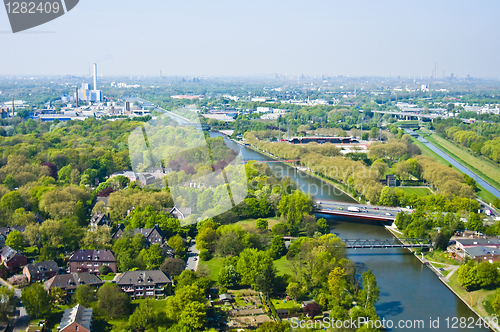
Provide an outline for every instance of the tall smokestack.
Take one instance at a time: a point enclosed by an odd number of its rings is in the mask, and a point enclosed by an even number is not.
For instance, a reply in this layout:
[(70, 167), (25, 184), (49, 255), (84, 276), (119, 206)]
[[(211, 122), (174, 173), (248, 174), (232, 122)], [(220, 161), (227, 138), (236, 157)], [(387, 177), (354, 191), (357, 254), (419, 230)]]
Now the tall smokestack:
[(94, 63), (94, 78), (93, 76), (94, 80), (94, 90), (97, 90), (97, 65), (98, 64)]

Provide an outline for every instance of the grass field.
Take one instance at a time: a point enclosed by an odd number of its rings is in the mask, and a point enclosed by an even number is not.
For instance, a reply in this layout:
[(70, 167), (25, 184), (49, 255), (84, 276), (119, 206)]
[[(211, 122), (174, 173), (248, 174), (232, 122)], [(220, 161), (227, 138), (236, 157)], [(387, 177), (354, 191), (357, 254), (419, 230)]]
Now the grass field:
[(470, 305), (479, 313), (484, 317), (489, 315), (484, 304), (485, 299), (491, 298), (491, 294), (494, 294), (495, 290), (488, 290), (482, 289), (474, 291), (468, 292), (464, 289), (463, 289), (458, 280), (458, 273), (454, 273), (449, 279), (450, 281), (448, 284), (452, 289)]
[(426, 137), (430, 142), (436, 145), (458, 161), (489, 182), (493, 186), (500, 190), (500, 183), (498, 183), (500, 176), (500, 165), (484, 157), (474, 155), (469, 149), (457, 145), (437, 135), (433, 134), (433, 135)]
[(427, 188), (411, 188), (399, 187), (396, 189), (400, 189), (404, 191), (406, 195), (411, 195), (415, 193), (417, 196), (422, 197), (423, 197), (434, 194)]
[(278, 275), (285, 275), (283, 274), (294, 275), (290, 266), (290, 262), (287, 260), (285, 256), (284, 256), (279, 259), (274, 261), (274, 263), (278, 271)]
[(459, 261), (458, 263), (455, 259), (449, 257), (446, 252), (438, 250), (434, 250), (425, 254), (425, 258), (429, 260), (434, 262), (447, 264), (452, 265), (459, 265)]
[[(451, 165), (446, 160), (423, 144), (414, 138), (412, 137), (411, 139), (413, 144), (417, 145), (420, 148), (422, 155), (426, 156), (430, 158), (439, 163), (446, 165)], [(484, 189), (484, 187), (477, 185), (479, 191), (475, 194), (479, 197), (485, 201), (492, 204), (494, 201), (496, 197), (488, 191)]]
[(272, 299), (272, 302), (276, 310), (277, 309), (286, 309), (299, 308), (302, 306), (293, 300), (287, 301), (275, 299)]
[[(248, 229), (255, 228), (255, 223), (257, 219), (249, 218), (251, 219), (246, 219), (238, 221), (237, 224), (241, 225), (244, 228), (248, 230)], [(280, 218), (278, 217), (272, 217), (268, 218), (264, 218), (268, 220), (268, 229), (270, 229), (275, 225), (280, 222)]]
[(205, 266), (209, 268), (211, 272), (211, 279), (217, 283), (218, 281), (218, 276), (219, 272), (223, 265), (224, 258), (220, 257), (215, 257), (208, 261), (202, 261), (200, 260), (199, 264)]

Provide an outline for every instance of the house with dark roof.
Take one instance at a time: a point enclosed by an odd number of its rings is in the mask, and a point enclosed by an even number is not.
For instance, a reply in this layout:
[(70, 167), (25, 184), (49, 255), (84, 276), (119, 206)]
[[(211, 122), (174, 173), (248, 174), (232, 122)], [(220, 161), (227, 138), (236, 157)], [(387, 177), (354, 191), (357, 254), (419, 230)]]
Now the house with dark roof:
[(105, 225), (110, 226), (110, 221), (111, 221), (109, 213), (105, 214), (107, 213), (96, 212), (92, 217), (90, 221), (90, 229), (92, 230), (96, 230), (98, 226), (103, 226)]
[(496, 238), (492, 238), (488, 239), (489, 238), (471, 239), (462, 238), (460, 239), (456, 239), (456, 245), (458, 249), (465, 250), (465, 248), (477, 246), (476, 247), (484, 246), (485, 247), (497, 248), (500, 248), (500, 239)]
[(8, 246), (6, 246), (1, 249), (0, 254), (0, 260), (1, 262), (7, 269), (12, 270), (25, 265), (27, 264), (27, 258), (20, 252), (15, 250)]
[[(144, 235), (146, 242), (146, 246), (150, 247), (149, 246), (154, 244), (158, 244), (162, 245), (165, 239), (165, 235), (158, 225), (156, 225), (152, 228), (137, 228), (133, 229), (134, 236), (139, 233)], [(118, 225), (118, 229), (113, 236), (113, 239), (117, 239), (121, 237), (126, 230), (125, 229), (124, 225)]]
[(34, 282), (42, 280), (46, 280), (51, 278), (59, 273), (60, 269), (55, 261), (46, 261), (44, 262), (33, 263), (26, 265), (23, 269), (23, 274), (28, 278), (28, 282)]
[(139, 173), (138, 180), (141, 184), (143, 186), (154, 184), (156, 179), (153, 175), (145, 173)]
[(172, 282), (168, 276), (162, 270), (150, 270), (148, 271), (128, 271), (120, 275), (116, 279), (116, 284), (127, 294), (133, 299), (140, 298), (155, 298), (164, 296), (165, 292), (164, 288), (167, 286), (171, 286)]
[(47, 292), (55, 288), (59, 288), (65, 291), (67, 295), (71, 295), (75, 292), (76, 288), (80, 285), (85, 284), (96, 287), (100, 287), (103, 283), (103, 282), (96, 274), (88, 272), (82, 272), (80, 273), (62, 274), (56, 275), (48, 280), (44, 284)]
[(93, 309), (89, 308), (86, 308), (79, 304), (76, 305), (76, 306), (70, 309), (65, 309), (59, 328), (59, 332), (89, 332), (93, 330)]
[(478, 262), (488, 261), (490, 263), (496, 262), (500, 261), (500, 249), (490, 247), (480, 246), (471, 246), (465, 248), (464, 251), (465, 254)]
[(191, 208), (180, 208), (176, 206), (172, 207), (174, 208), (169, 208), (165, 209), (166, 212), (170, 214), (171, 217), (181, 220), (187, 218), (192, 212), (191, 213)]
[(117, 267), (116, 260), (112, 252), (106, 249), (102, 250), (87, 250), (81, 249), (72, 254), (69, 259), (69, 267), (71, 273), (78, 272), (93, 272), (98, 273), (101, 266), (106, 266), (110, 268), (113, 273), (117, 273)]
[(5, 241), (8, 235), (11, 231), (16, 230), (22, 233), (25, 231), (26, 226), (14, 226), (10, 227), (0, 227), (0, 246), (4, 246), (5, 245)]

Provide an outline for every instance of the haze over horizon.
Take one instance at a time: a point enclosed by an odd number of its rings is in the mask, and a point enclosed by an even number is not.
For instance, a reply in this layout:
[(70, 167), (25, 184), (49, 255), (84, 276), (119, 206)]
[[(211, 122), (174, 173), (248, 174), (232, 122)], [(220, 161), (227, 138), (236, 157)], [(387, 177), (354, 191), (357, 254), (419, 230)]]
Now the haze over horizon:
[(176, 2), (153, 0), (146, 3), (135, 1), (110, 1), (84, 0), (75, 9), (58, 19), (28, 31), (16, 34), (11, 33), (6, 11), (0, 9), (0, 42), (2, 46), (0, 75), (87, 75), (94, 61), (99, 64), (99, 73), (105, 76), (118, 75), (126, 76), (135, 75), (158, 76), (161, 69), (164, 76), (186, 75), (209, 76), (258, 76), (276, 74), (366, 77), (370, 76), (411, 78), (431, 77), (435, 64), (439, 63), (438, 76), (474, 77), (498, 79), (500, 72), (497, 56), (500, 50), (497, 33), (500, 29), (500, 23), (496, 17), (500, 4), (493, 0), (477, 2), (460, 1), (441, 1), (437, 3), (427, 0), (409, 3), (388, 0), (372, 1), (278, 0), (270, 2), (261, 0), (239, 3), (227, 0)]

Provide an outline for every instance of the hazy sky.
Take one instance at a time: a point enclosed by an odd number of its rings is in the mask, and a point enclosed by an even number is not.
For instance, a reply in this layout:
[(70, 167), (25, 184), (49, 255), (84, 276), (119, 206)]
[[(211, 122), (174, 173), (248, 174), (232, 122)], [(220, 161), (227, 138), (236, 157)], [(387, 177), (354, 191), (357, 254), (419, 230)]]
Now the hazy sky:
[(12, 34), (5, 10), (0, 9), (0, 74), (41, 75), (88, 75), (92, 63), (98, 62), (100, 75), (158, 75), (161, 69), (164, 76), (183, 75), (249, 76), (266, 74), (311, 75), (390, 76), (431, 76), (435, 61), (439, 63), (439, 76), (446, 75), (499, 78), (500, 74), (500, 21), (498, 17), (500, 1), (494, 0), (487, 1), (455, 0), (451, 1), (351, 0), (346, 1), (324, 0), (185, 0), (181, 1), (159, 0), (80, 0), (79, 4), (67, 14), (53, 21), (25, 32)]

